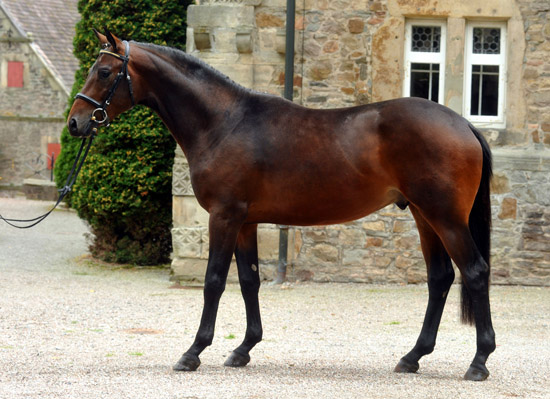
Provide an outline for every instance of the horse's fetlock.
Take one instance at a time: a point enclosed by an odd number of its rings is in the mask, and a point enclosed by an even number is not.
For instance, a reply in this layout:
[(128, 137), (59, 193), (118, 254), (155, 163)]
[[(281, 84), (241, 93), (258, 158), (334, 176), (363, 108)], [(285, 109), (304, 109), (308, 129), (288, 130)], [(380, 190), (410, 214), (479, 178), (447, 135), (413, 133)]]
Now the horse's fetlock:
[(478, 346), (482, 352), (486, 354), (487, 356), (495, 350), (496, 348), (495, 336), (494, 331), (490, 330), (492, 331), (487, 331), (486, 333), (481, 335), (479, 339)]
[(248, 332), (247, 333), (247, 337), (249, 340), (255, 344), (259, 343), (261, 341), (263, 336), (263, 332), (262, 328), (250, 328)]
[(206, 347), (212, 345), (214, 334), (212, 333), (198, 333), (196, 339), (196, 344), (201, 347)]
[(420, 340), (418, 340), (416, 346), (417, 352), (421, 354), (422, 356), (430, 354), (434, 351), (435, 347), (435, 343), (433, 342), (424, 342)]

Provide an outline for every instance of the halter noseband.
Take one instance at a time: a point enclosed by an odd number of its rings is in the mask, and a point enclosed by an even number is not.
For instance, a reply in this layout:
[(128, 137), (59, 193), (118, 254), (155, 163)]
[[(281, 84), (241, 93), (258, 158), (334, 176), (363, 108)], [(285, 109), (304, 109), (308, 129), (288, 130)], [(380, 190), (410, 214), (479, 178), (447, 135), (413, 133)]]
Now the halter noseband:
[[(132, 85), (131, 78), (128, 72), (128, 66), (130, 51), (130, 47), (128, 41), (123, 41), (125, 48), (125, 56), (106, 50), (100, 50), (99, 54), (107, 54), (123, 61), (123, 63), (120, 71), (117, 75), (109, 91), (105, 100), (101, 103), (90, 97), (80, 92), (76, 94), (75, 99), (81, 99), (97, 107), (92, 112), (90, 116), (91, 121), (97, 126), (101, 125), (108, 121), (108, 115), (106, 109), (109, 106), (117, 88), (123, 78), (125, 77), (128, 83), (129, 91), (133, 107), (135, 102)], [(98, 127), (94, 127), (94, 133)]]

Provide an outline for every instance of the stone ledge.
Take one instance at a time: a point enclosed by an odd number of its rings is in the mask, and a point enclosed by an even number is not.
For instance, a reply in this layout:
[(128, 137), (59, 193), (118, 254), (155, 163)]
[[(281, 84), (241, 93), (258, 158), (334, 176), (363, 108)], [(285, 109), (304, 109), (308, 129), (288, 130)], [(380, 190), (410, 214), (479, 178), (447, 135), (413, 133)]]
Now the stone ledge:
[(187, 12), (187, 22), (189, 27), (195, 28), (202, 27), (210, 29), (218, 27), (233, 28), (241, 28), (246, 27), (252, 30), (255, 21), (254, 14), (254, 7), (240, 4), (236, 5), (229, 3), (214, 3), (206, 5), (190, 5)]
[(26, 179), (23, 181), (23, 185), (22, 189), (27, 199), (37, 200), (54, 201), (58, 200), (59, 194), (55, 182), (51, 182), (47, 180), (35, 179)]
[(536, 171), (545, 170), (550, 167), (550, 151), (548, 150), (525, 149), (521, 148), (515, 149), (510, 149), (496, 148), (492, 150), (495, 167), (504, 169), (523, 170), (529, 170)]
[[(179, 258), (173, 260), (171, 265), (172, 273), (170, 280), (175, 281), (184, 281), (188, 282), (193, 281), (200, 282), (204, 282), (205, 275), (208, 261), (205, 259)], [(230, 283), (238, 283), (238, 274), (235, 260), (233, 259), (230, 268), (227, 280)]]
[(251, 5), (255, 6), (259, 5), (263, 1), (261, 0), (201, 0), (199, 5), (220, 4), (226, 4), (247, 5)]

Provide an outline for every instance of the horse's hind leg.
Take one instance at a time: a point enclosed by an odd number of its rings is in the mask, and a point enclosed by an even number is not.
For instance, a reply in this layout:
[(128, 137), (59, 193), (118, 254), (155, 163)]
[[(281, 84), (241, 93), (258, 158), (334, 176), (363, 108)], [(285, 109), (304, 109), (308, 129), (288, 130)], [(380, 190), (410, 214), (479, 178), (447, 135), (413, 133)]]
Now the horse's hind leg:
[(428, 273), (429, 300), (421, 332), (414, 348), (399, 361), (394, 371), (399, 372), (409, 372), (413, 373), (417, 371), (419, 367), (418, 361), (423, 356), (432, 352), (435, 346), (438, 329), (449, 289), (453, 282), (455, 276), (451, 261), (440, 239), (423, 217), (419, 213), (414, 206), (411, 205), (411, 211), (415, 219), (420, 235), (422, 251), (425, 259)]
[(242, 295), (245, 303), (247, 322), (247, 327), (244, 339), (240, 346), (234, 350), (224, 364), (233, 367), (244, 367), (250, 360), (249, 352), (262, 338), (262, 328), (259, 305), (258, 294), (260, 286), (257, 240), (257, 224), (244, 224), (239, 233), (235, 252)]
[[(471, 225), (486, 223), (482, 220), (469, 220), (468, 216), (460, 215), (460, 210), (455, 207), (441, 207), (444, 202), (440, 202), (438, 207), (433, 204), (419, 211), (437, 234), (451, 258), (455, 262), (461, 273), (462, 282), (465, 288), (462, 300), (463, 320), (476, 322), (477, 349), (476, 354), (464, 378), (468, 380), (482, 381), (488, 377), (489, 373), (485, 365), (488, 357), (495, 349), (495, 335), (492, 325), (489, 300), (489, 279), (490, 269), (477, 246), (470, 230)], [(478, 237), (479, 245), (483, 247), (488, 245)], [(487, 252), (488, 257), (488, 248), (481, 248), (482, 251)]]
[[(489, 278), (490, 270), (488, 265), (480, 253), (467, 226), (458, 227), (454, 226), (437, 229), (440, 236), (451, 257), (457, 265), (461, 273), (465, 291), (462, 298), (463, 320), (473, 320), (476, 326), (477, 346), (476, 354), (464, 378), (468, 380), (483, 381), (490, 375), (485, 365), (489, 355), (493, 352), (496, 346), (495, 341), (495, 335), (492, 325), (489, 298)], [(470, 297), (465, 299), (464, 295)]]

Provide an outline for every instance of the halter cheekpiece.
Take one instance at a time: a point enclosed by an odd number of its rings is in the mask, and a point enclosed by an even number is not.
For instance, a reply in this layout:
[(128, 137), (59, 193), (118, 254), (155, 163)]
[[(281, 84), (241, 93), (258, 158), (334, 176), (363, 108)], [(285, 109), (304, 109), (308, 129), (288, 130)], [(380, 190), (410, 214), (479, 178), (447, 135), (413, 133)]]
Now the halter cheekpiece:
[(92, 112), (90, 116), (91, 121), (97, 126), (93, 128), (94, 134), (97, 129), (97, 127), (107, 122), (106, 126), (108, 126), (108, 114), (106, 109), (109, 106), (118, 86), (124, 77), (127, 80), (132, 104), (134, 106), (135, 102), (132, 85), (131, 78), (128, 72), (128, 65), (130, 53), (130, 47), (128, 41), (123, 41), (125, 48), (125, 55), (123, 56), (117, 53), (103, 49), (98, 53), (110, 55), (123, 61), (121, 69), (117, 75), (108, 93), (106, 98), (102, 103), (80, 92), (76, 94), (75, 99), (81, 99), (97, 107)]

